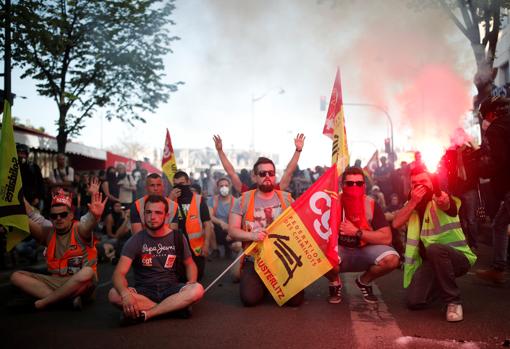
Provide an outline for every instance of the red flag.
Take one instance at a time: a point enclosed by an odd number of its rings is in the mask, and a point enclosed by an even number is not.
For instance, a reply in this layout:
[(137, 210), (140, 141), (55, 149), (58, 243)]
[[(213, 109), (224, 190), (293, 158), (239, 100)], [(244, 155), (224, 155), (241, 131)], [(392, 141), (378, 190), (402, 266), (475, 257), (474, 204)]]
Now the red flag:
[(167, 129), (163, 154), (162, 161), (162, 168), (163, 172), (171, 184), (174, 176), (177, 171), (176, 160), (174, 152), (171, 141), (170, 135), (168, 129)]
[(298, 215), (308, 230), (333, 266), (339, 265), (338, 248), (338, 226), (339, 222), (338, 209), (338, 177), (336, 165), (327, 170), (313, 185), (294, 202), (291, 206)]
[(338, 67), (331, 95), (328, 109), (327, 116), (323, 130), (323, 134), (332, 139), (333, 141), (334, 131), (334, 127), (336, 122), (337, 116), (341, 110), (343, 105), (342, 97), (342, 93), (340, 79), (340, 72)]

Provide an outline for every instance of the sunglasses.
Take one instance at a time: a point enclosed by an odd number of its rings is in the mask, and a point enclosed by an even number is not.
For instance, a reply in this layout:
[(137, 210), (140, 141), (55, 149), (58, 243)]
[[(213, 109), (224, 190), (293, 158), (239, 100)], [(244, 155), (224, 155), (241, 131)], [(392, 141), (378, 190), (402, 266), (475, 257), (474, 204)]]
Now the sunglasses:
[(70, 212), (62, 212), (60, 213), (50, 213), (50, 218), (54, 220), (60, 218), (64, 219), (68, 217), (69, 213)]
[(267, 176), (268, 175), (270, 177), (274, 177), (275, 175), (275, 171), (259, 171), (258, 174), (259, 177), (263, 178)]
[(365, 182), (363, 181), (345, 181), (344, 184), (346, 186), (351, 187), (355, 185), (359, 187), (363, 186)]

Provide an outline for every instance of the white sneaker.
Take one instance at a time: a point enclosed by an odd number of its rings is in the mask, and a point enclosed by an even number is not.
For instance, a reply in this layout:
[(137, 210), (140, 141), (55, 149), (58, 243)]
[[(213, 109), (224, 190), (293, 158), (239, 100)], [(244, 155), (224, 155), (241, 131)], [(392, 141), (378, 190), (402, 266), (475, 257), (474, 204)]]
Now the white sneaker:
[(463, 309), (461, 304), (448, 303), (447, 309), (446, 318), (448, 322), (458, 322), (463, 320)]

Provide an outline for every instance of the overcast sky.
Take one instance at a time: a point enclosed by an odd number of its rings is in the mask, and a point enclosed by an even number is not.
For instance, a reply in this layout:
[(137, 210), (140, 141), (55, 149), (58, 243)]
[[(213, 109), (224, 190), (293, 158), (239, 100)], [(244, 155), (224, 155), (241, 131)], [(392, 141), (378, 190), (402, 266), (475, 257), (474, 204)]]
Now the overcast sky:
[[(471, 103), (472, 85), (470, 81), (475, 69), (469, 42), (439, 10), (416, 11), (409, 7), (406, 0), (365, 1), (275, 0), (242, 1), (234, 0), (177, 0), (172, 33), (182, 38), (172, 43), (173, 53), (165, 59), (168, 82), (185, 82), (155, 114), (146, 115), (147, 124), (138, 124), (133, 128), (118, 121), (104, 122), (101, 133), (101, 112), (88, 122), (77, 141), (88, 145), (109, 147), (122, 138), (131, 138), (145, 143), (149, 151), (147, 156), (152, 157), (154, 147), (163, 148), (165, 128), (170, 130), (174, 148), (192, 148), (213, 147), (212, 136), (217, 133), (222, 136), (226, 148), (249, 149), (251, 140), (252, 104), (255, 123), (255, 148), (259, 151), (279, 154), (283, 166), (294, 152), (293, 138), (299, 131), (306, 134), (306, 142), (300, 163), (301, 167), (330, 164), (331, 141), (322, 134), (326, 112), (319, 109), (321, 94), (329, 99), (337, 66), (341, 69), (344, 101), (376, 104), (386, 109), (394, 121), (395, 147), (408, 149), (424, 147), (434, 141), (434, 147), (441, 149), (448, 144), (448, 136), (461, 122)], [(345, 106), (348, 138), (352, 156), (367, 159), (389, 134), (388, 123), (384, 114), (376, 108)], [(35, 126), (42, 126), (51, 134), (56, 134), (57, 108), (51, 99), (36, 96), (33, 80), (19, 80), (20, 71), (13, 73), (13, 92), (28, 98), (16, 100), (13, 114)], [(264, 98), (252, 103), (252, 98), (266, 94)]]

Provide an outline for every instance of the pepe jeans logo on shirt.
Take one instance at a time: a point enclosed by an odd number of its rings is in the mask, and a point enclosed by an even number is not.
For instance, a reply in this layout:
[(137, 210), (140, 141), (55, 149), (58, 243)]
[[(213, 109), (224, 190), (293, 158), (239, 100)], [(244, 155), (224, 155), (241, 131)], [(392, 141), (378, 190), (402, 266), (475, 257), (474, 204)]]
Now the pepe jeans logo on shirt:
[(175, 255), (167, 255), (166, 261), (164, 267), (169, 269), (173, 267), (176, 257)]
[(141, 260), (143, 266), (148, 267), (152, 267), (152, 255), (150, 254), (143, 254)]

